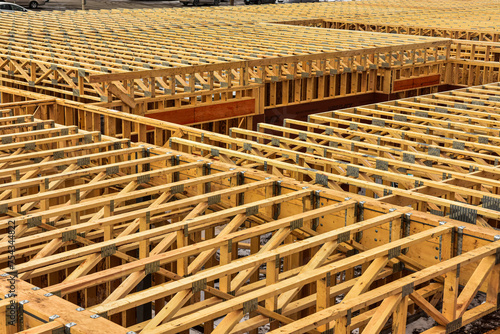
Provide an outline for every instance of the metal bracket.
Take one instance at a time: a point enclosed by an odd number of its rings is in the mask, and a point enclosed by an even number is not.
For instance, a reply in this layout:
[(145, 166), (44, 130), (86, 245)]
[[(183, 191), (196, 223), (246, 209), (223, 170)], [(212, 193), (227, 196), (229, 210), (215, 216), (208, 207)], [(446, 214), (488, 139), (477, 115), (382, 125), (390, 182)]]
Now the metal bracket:
[(402, 287), (402, 296), (403, 298), (414, 292), (414, 283), (412, 282)]
[(489, 142), (488, 138), (487, 137), (479, 136), (478, 139), (478, 143), (484, 144), (488, 144)]
[(359, 169), (360, 168), (349, 165), (348, 165), (346, 170), (346, 174), (349, 176), (351, 176), (357, 178), (359, 177)]
[(327, 286), (331, 286), (331, 273), (329, 272), (327, 272), (325, 277), (325, 281)]
[(65, 242), (69, 241), (76, 240), (77, 236), (77, 231), (75, 230), (71, 230), (62, 233), (62, 241)]
[(352, 314), (352, 309), (348, 309), (350, 310), (347, 310), (346, 319), (347, 320), (346, 323), (347, 326), (350, 326), (351, 322)]
[(340, 243), (345, 242), (350, 240), (350, 231), (346, 231), (339, 234), (337, 238), (337, 241), (340, 245)]
[(434, 147), (429, 147), (428, 150), (428, 155), (437, 156), (439, 157), (440, 155), (440, 148)]
[(5, 136), (7, 137), (2, 137), (2, 144), (9, 144), (13, 142), (13, 140), (12, 136)]
[[(310, 198), (311, 200), (311, 206), (315, 209), (321, 208), (320, 207), (321, 205), (320, 200), (321, 202), (320, 190), (315, 190), (317, 191), (312, 191), (311, 194)], [(319, 225), (319, 223), (320, 217), (317, 217), (312, 220), (312, 224), (311, 228), (315, 231), (316, 231)]]
[(184, 185), (182, 184), (180, 185), (176, 185), (171, 187), (171, 193), (174, 194), (183, 193), (184, 191)]
[(36, 148), (36, 143), (32, 142), (28, 143), (26, 143), (24, 147), (25, 150), (35, 150)]
[(420, 187), (424, 185), (424, 181), (415, 180), (415, 188)]
[[(210, 175), (211, 173), (211, 164), (213, 163), (207, 163), (203, 165), (203, 175)], [(211, 191), (211, 182), (207, 182), (206, 184), (205, 182), (205, 193), (210, 193)]]
[(462, 254), (463, 240), (463, 231), (465, 228), (465, 226), (459, 226), (457, 230), (457, 256)]
[(210, 205), (217, 204), (221, 202), (221, 195), (219, 194), (217, 195), (215, 195), (208, 197), (208, 205)]
[(378, 160), (376, 160), (376, 169), (386, 171), (388, 171), (388, 161)]
[(246, 210), (246, 216), (251, 216), (257, 214), (258, 214), (259, 210), (259, 206), (257, 205), (255, 206), (247, 207)]
[(77, 324), (73, 322), (71, 322), (65, 325), (65, 332), (70, 333), (71, 333), (71, 332), (70, 328), (76, 326)]
[(407, 116), (403, 115), (401, 115), (397, 114), (393, 116), (393, 119), (396, 121), (403, 122), (407, 122)]
[(148, 275), (156, 272), (159, 271), (160, 267), (160, 261), (156, 261), (154, 262), (145, 264), (145, 275)]
[[(241, 171), (243, 172), (239, 172), (236, 177), (237, 185), (244, 185), (245, 183), (245, 171)], [(238, 205), (243, 205), (245, 201), (245, 194), (246, 193), (242, 192), (238, 194), (238, 199), (237, 201)]]
[(192, 283), (192, 292), (195, 293), (202, 291), (207, 288), (207, 279), (205, 278), (200, 280), (199, 280)]
[(465, 148), (465, 142), (453, 141), (452, 148), (455, 149), (460, 150), (464, 150)]
[(444, 216), (444, 215), (443, 211), (439, 210), (432, 209), (431, 208), (429, 212), (434, 215), (440, 216)]
[(86, 144), (92, 143), (93, 142), (93, 138), (92, 134), (85, 134), (83, 138), (83, 142)]
[(403, 153), (403, 161), (409, 163), (413, 163), (411, 164), (415, 163), (415, 155), (408, 153)]
[(393, 248), (388, 251), (388, 259), (390, 260), (397, 257), (401, 255), (401, 246), (398, 246)]
[(446, 325), (446, 334), (449, 334), (457, 330), (462, 327), (462, 317), (459, 318), (450, 322)]
[(258, 306), (258, 298), (255, 298), (244, 302), (243, 305), (243, 313), (246, 314), (257, 310)]
[(300, 219), (294, 220), (290, 222), (290, 230), (292, 231), (299, 228), (303, 227), (303, 220), (301, 217)]
[(315, 179), (315, 183), (318, 184), (322, 185), (326, 187), (328, 186), (328, 176), (323, 174), (317, 173), (316, 172)]
[(84, 157), (77, 160), (77, 166), (81, 167), (82, 166), (91, 164), (90, 163), (90, 157)]
[(64, 151), (57, 151), (53, 153), (53, 160), (59, 160), (64, 158)]
[[(277, 181), (273, 183), (273, 197), (280, 196), (282, 192), (282, 190), (281, 185), (282, 181)], [(278, 203), (273, 205), (273, 219), (276, 220), (278, 219), (281, 214), (281, 203)]]
[(111, 166), (106, 168), (106, 175), (110, 175), (117, 174), (119, 171), (119, 167), (117, 166)]
[(36, 227), (40, 225), (41, 225), (42, 221), (42, 217), (41, 216), (37, 216), (35, 217), (31, 217), (27, 219), (27, 227), (29, 228)]
[(500, 211), (500, 199), (488, 196), (483, 196), (482, 201), (482, 207), (488, 209), (494, 210), (496, 211)]
[(116, 246), (115, 244), (111, 244), (113, 245), (103, 246), (101, 249), (101, 257), (103, 258), (108, 257), (116, 253)]
[(140, 184), (145, 184), (149, 182), (150, 182), (151, 178), (151, 175), (149, 174), (144, 174), (146, 175), (141, 175), (137, 177), (137, 183)]
[(472, 209), (464, 207), (457, 205), (451, 204), (450, 207), (450, 218), (453, 219), (472, 224), (476, 224), (477, 214), (477, 210)]

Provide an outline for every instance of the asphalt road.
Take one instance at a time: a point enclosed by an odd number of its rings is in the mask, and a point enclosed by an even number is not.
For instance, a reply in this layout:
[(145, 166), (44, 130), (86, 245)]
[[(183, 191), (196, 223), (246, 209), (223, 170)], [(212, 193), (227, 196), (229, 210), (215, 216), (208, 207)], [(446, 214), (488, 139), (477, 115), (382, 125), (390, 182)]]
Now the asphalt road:
[[(87, 0), (86, 2), (85, 9), (96, 10), (103, 9), (126, 8), (154, 8), (177, 7), (182, 7), (182, 4), (176, 0), (165, 1), (131, 0)], [(39, 8), (40, 11), (55, 10), (75, 10), (82, 9), (82, 0), (50, 0), (49, 2)], [(235, 5), (243, 5), (243, 0), (235, 0)], [(220, 5), (225, 6), (229, 5), (229, 2), (221, 2)]]

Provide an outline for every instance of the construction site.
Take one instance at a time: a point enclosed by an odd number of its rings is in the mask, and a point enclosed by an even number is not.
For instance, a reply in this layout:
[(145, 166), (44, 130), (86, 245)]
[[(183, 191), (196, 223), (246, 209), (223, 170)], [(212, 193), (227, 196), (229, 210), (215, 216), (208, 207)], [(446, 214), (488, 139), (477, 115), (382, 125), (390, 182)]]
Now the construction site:
[(264, 334), (306, 333), (323, 334), (401, 334), (500, 333), (500, 16), (500, 0), (398, 0), (367, 0), (359, 1), (208, 7), (19, 12), (0, 12), (0, 184), (0, 334), (161, 334)]

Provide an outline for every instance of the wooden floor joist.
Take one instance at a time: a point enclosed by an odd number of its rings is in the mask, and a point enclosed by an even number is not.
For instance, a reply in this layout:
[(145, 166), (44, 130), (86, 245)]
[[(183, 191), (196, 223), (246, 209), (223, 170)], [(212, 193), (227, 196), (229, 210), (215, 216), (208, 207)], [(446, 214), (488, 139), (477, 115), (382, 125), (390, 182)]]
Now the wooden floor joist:
[[(337, 16), (343, 19), (372, 17), (374, 12), (389, 24), (399, 16), (418, 17), (421, 8), (388, 9), (382, 0), (379, 9), (375, 3), (360, 4), (356, 2), (313, 4), (299, 4), (295, 6), (266, 6), (265, 12), (249, 7), (231, 8), (225, 7), (194, 10), (185, 8), (131, 11), (86, 12), (2, 14), (0, 26), (0, 83), (5, 86), (39, 92), (77, 101), (91, 103), (121, 111), (184, 124), (202, 124), (208, 127), (216, 119), (250, 118), (240, 127), (250, 129), (253, 125), (251, 119), (274, 108), (369, 94), (407, 94), (436, 92), (441, 85), (471, 85), (499, 81), (498, 51), (497, 38), (473, 42), (474, 37), (463, 39), (461, 35), (415, 33), (411, 34), (387, 34), (352, 30), (350, 26), (332, 29), (325, 23)], [(469, 26), (483, 36), (492, 29), (489, 25), (481, 26)], [(458, 13), (463, 9), (451, 0), (449, 9)], [(442, 10), (434, 9), (435, 16), (442, 14)], [(169, 20), (175, 20), (175, 24), (164, 24)]]
[[(499, 15), (497, 1), (481, 1), (473, 11), (458, 1), (414, 3), (378, 0), (271, 6), (260, 7), (176, 8), (149, 10), (130, 10), (59, 12), (1, 13), (0, 26), (0, 85), (45, 94), (184, 125), (196, 125), (206, 130), (222, 133), (234, 124), (227, 126), (222, 121), (230, 121), (245, 129), (253, 129), (256, 120), (276, 108), (325, 102), (331, 105), (339, 104), (341, 100), (361, 96), (374, 100), (382, 95), (404, 97), (438, 92), (441, 86), (455, 85), (470, 86), (500, 81), (500, 52), (496, 20)], [(489, 20), (482, 19), (486, 12)]]
[[(404, 206), (410, 205), (417, 209), (442, 216), (449, 215), (463, 221), (497, 227), (500, 207), (498, 188), (500, 176), (497, 169), (499, 158), (496, 118), (500, 112), (500, 92), (498, 83), (482, 86), (342, 110), (310, 115), (308, 123), (287, 118), (282, 126), (260, 123), (257, 131), (231, 129), (232, 137), (208, 133), (201, 142), (180, 138), (171, 138), (171, 146), (181, 150), (185, 147), (195, 148), (202, 154), (225, 156), (224, 161), (230, 161), (236, 165), (262, 169), (278, 175), (290, 175), (297, 179), (328, 185), (334, 188), (367, 195), (391, 203)], [(212, 147), (203, 141), (210, 141), (218, 147)]]
[[(349, 332), (357, 328), (374, 333), (392, 326), (394, 333), (404, 333), (407, 317), (422, 311), (437, 320), (436, 333), (458, 328), (497, 309), (499, 266), (496, 259), (500, 244), (496, 229), (498, 194), (495, 148), (494, 117), (500, 85), (490, 85), (311, 116), (309, 122), (286, 121), (284, 128), (262, 124), (257, 132), (236, 128), (227, 136), (181, 126), (149, 120), (152, 129), (144, 131), (164, 136), (175, 149), (150, 144), (151, 136), (138, 134), (146, 141), (140, 142), (112, 137), (94, 130), (59, 124), (47, 118), (64, 105), (91, 115), (102, 113), (106, 124), (115, 113), (104, 109), (31, 95), (32, 100), (0, 104), (0, 179), (0, 255), (5, 283), (15, 274), (12, 296), (8, 284), (2, 284), (1, 312), (15, 312), (16, 325), (1, 324), (7, 333), (51, 333), (67, 329), (75, 333), (112, 332), (121, 333), (183, 333), (191, 329), (208, 333), (252, 333), (264, 325), (272, 332), (293, 333)], [(486, 293), (486, 304), (468, 307), (476, 294)], [(125, 122), (148, 120), (140, 116), (121, 114)], [(393, 117), (408, 117), (403, 125), (384, 114), (390, 109)], [(14, 239), (15, 272), (8, 266)], [(364, 114), (381, 121), (377, 125), (364, 121)], [(428, 147), (440, 147), (439, 155), (428, 155)], [(470, 139), (477, 133), (489, 141)], [(431, 127), (433, 132), (426, 135), (421, 126)], [(371, 136), (382, 138), (379, 146)], [(461, 293), (449, 288), (463, 286)], [(4, 94), (17, 91), (1, 88)]]

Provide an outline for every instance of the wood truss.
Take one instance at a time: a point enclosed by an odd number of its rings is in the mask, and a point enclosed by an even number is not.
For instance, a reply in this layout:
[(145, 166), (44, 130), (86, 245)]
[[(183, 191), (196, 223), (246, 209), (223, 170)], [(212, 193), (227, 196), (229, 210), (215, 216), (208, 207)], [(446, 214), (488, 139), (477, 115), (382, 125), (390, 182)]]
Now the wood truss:
[[(183, 124), (196, 124), (214, 120), (200, 115), (214, 111), (205, 107), (214, 105), (221, 109), (232, 103), (238, 105), (238, 110), (217, 115), (218, 119), (261, 115), (266, 109), (371, 93), (391, 94), (394, 80), (420, 78), (421, 82), (409, 88), (414, 91), (432, 92), (445, 83), (446, 73), (445, 64), (449, 57), (451, 40), (445, 38), (433, 39), (419, 36), (385, 35), (344, 30), (318, 29), (278, 23), (282, 21), (307, 19), (309, 14), (296, 7), (296, 13), (277, 15), (233, 12), (229, 9), (203, 10), (197, 13), (187, 9), (178, 9), (134, 12), (118, 11), (84, 13), (76, 12), (60, 14), (48, 13), (36, 13), (24, 15), (3, 14), (0, 25), (0, 77), (2, 85), (99, 105), (126, 112), (158, 118), (168, 116), (168, 120)], [(183, 110), (187, 113), (194, 108), (192, 117), (181, 119), (175, 117), (173, 111)], [(162, 23), (175, 18), (177, 23), (173, 26)], [(149, 22), (146, 29), (142, 22)]]
[[(500, 236), (486, 223), (496, 224), (499, 206), (495, 166), (496, 120), (500, 85), (490, 85), (315, 115), (307, 123), (288, 120), (283, 128), (261, 124), (258, 133), (234, 128), (230, 137), (205, 131), (176, 125), (100, 108), (3, 88), (2, 99), (16, 101), (0, 105), (0, 173), (4, 182), (0, 186), (2, 281), (9, 280), (9, 234), (15, 233), (15, 296), (9, 295), (9, 284), (2, 284), (1, 313), (15, 312), (16, 326), (0, 323), (8, 333), (50, 333), (67, 330), (76, 333), (183, 333), (191, 329), (207, 333), (253, 333), (263, 325), (275, 333), (349, 333), (358, 327), (363, 333), (376, 333), (391, 326), (394, 333), (404, 333), (407, 319), (424, 312), (437, 321), (432, 333), (448, 333), (498, 309)], [(113, 120), (129, 122), (143, 143), (108, 136)], [(65, 122), (84, 112), (89, 120), (98, 114), (102, 132), (82, 126), (89, 123), (58, 124), (46, 117), (57, 114)], [(165, 135), (175, 150), (146, 143)], [(486, 294), (486, 302), (475, 307), (470, 304), (477, 294)], [(367, 114), (375, 121), (365, 121)]]
[[(181, 124), (192, 125), (197, 124), (211, 130), (218, 127), (214, 121), (247, 117), (240, 127), (250, 129), (255, 125), (253, 119), (275, 108), (319, 102), (370, 94), (395, 94), (399, 97), (435, 93), (441, 85), (478, 85), (500, 81), (500, 50), (498, 46), (498, 28), (495, 18), (499, 17), (497, 1), (483, 1), (474, 11), (457, 1), (419, 3), (378, 0), (378, 1), (267, 6), (265, 11), (253, 7), (200, 9), (196, 11), (186, 8), (131, 11), (2, 14), (0, 25), (0, 84), (7, 87), (18, 88)], [(164, 24), (174, 19), (176, 24)], [(483, 19), (487, 12), (489, 20)]]
[[(332, 3), (328, 2), (319, 4), (313, 3), (305, 3), (289, 6), (267, 6), (265, 13), (274, 22), (280, 22), (285, 21), (289, 24), (300, 24), (309, 21), (317, 27), (410, 35), (448, 38), (492, 42), (500, 42), (499, 32), (500, 28), (499, 21), (498, 1), (477, 1), (475, 6), (469, 6), (463, 2), (453, 0), (438, 2), (430, 0), (415, 2), (416, 1), (377, 0), (373, 1)], [(250, 13), (257, 15), (264, 12), (260, 9), (246, 6), (221, 10), (232, 12), (235, 19), (237, 12), (241, 18)]]
[[(238, 129), (231, 129), (232, 138), (214, 134), (203, 137), (216, 144), (215, 153), (225, 155), (224, 161), (230, 161), (238, 165), (262, 168), (272, 173), (288, 175), (300, 180), (322, 183), (338, 190), (347, 190), (354, 193), (362, 193), (389, 203), (405, 206), (410, 205), (419, 210), (443, 216), (448, 215), (456, 219), (485, 226), (498, 226), (500, 203), (497, 165), (499, 161), (497, 117), (500, 112), (500, 87), (497, 83), (482, 86), (342, 110), (311, 115), (308, 122), (286, 119), (283, 126), (260, 123), (257, 131)], [(185, 146), (199, 150), (203, 154), (212, 153), (210, 144), (179, 138), (171, 138), (172, 147), (183, 150)]]
[[(127, 31), (124, 27), (117, 27), (112, 31), (96, 30), (103, 17), (97, 16), (92, 19), (86, 16), (87, 23), (81, 22), (81, 14), (75, 13), (76, 17), (62, 18), (56, 30), (50, 30), (28, 18), (23, 20), (14, 15), (0, 24), (3, 42), (0, 48), (0, 71), (4, 85), (42, 92), (86, 102), (97, 102), (106, 107), (142, 115), (163, 113), (195, 106), (253, 99), (256, 114), (263, 113), (265, 107), (273, 107), (366, 93), (387, 91), (392, 82), (383, 80), (385, 72), (393, 67), (424, 76), (441, 73), (449, 40), (436, 40), (415, 36), (386, 36), (347, 31), (323, 30), (315, 33), (313, 41), (310, 37), (310, 28), (304, 27), (298, 31), (297, 26), (259, 24), (247, 29), (243, 26), (209, 25), (210, 32), (180, 25), (171, 27), (157, 26), (148, 30), (146, 39), (142, 30)], [(123, 13), (113, 13), (109, 15), (121, 17)], [(46, 20), (52, 20), (54, 15), (48, 14)], [(79, 22), (79, 26), (75, 31), (74, 22)], [(167, 11), (160, 15), (171, 16)], [(16, 27), (12, 30), (13, 21)]]

